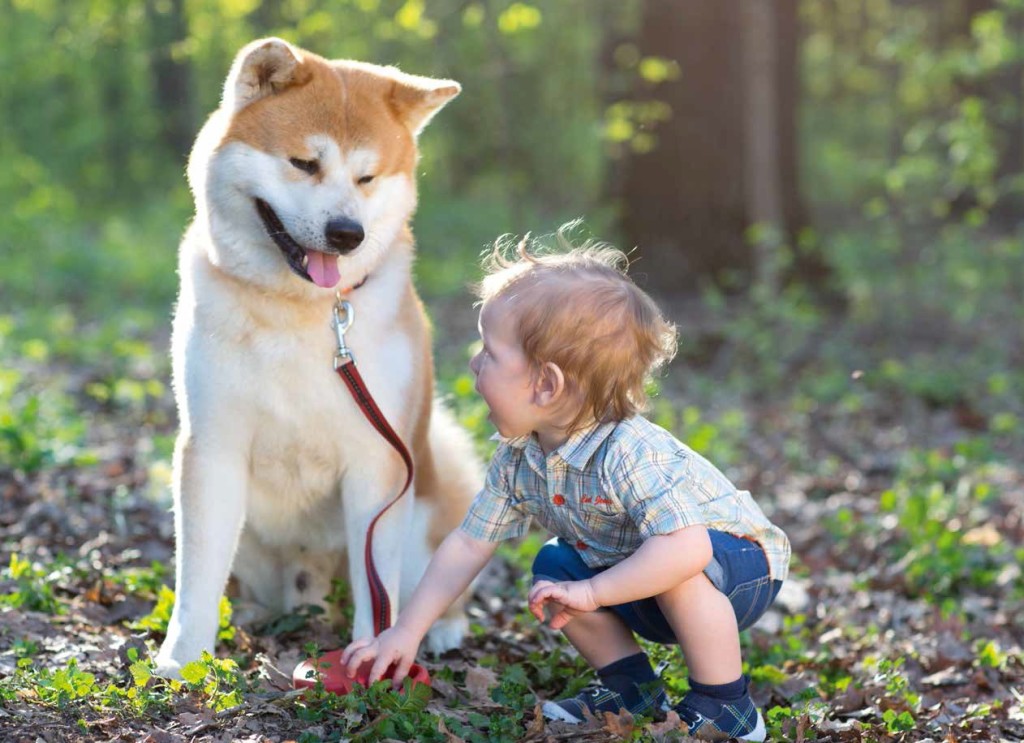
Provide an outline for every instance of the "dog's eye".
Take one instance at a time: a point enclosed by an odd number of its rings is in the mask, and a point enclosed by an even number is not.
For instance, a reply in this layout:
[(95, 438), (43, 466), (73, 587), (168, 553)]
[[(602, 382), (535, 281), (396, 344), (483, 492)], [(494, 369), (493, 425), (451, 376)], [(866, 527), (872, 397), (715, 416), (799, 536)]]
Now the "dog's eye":
[(373, 175), (365, 175), (356, 181), (360, 185), (366, 185), (370, 183), (374, 180), (375, 176)]
[(308, 174), (313, 175), (317, 174), (320, 168), (317, 160), (305, 160), (297, 158), (290, 158), (289, 162), (298, 169)]

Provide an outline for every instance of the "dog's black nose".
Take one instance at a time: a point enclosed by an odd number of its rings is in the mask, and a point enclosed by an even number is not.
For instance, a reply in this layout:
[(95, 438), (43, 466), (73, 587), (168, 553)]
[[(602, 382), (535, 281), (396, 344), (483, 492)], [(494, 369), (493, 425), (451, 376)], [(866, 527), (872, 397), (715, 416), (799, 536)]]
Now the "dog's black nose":
[(341, 254), (346, 254), (357, 248), (364, 239), (365, 235), (362, 225), (355, 221), (347, 218), (337, 218), (329, 221), (326, 226), (325, 233), (327, 242)]

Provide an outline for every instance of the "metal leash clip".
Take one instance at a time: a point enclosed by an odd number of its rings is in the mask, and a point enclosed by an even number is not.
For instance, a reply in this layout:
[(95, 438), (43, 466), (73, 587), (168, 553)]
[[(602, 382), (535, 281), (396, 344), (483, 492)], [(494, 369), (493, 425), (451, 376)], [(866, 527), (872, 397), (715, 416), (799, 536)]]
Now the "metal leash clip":
[(333, 323), (337, 339), (337, 350), (334, 360), (335, 371), (349, 361), (355, 362), (354, 355), (345, 342), (345, 334), (354, 321), (354, 309), (350, 302), (343, 299), (338, 294), (338, 300), (334, 306), (333, 313), (334, 321)]

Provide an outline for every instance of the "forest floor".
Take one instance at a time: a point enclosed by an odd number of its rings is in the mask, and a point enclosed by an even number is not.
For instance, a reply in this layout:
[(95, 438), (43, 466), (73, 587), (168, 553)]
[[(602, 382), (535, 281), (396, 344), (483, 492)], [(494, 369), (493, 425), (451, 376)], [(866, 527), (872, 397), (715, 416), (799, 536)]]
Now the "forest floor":
[[(525, 610), (524, 580), (539, 534), (501, 551), (476, 587), (470, 609), (473, 630), (461, 649), (423, 661), (435, 679), (431, 696), (398, 697), (379, 688), (344, 698), (290, 691), (289, 674), (314, 643), (327, 650), (344, 641), (302, 611), (269, 625), (228, 629), (217, 655), (191, 669), (188, 683), (171, 685), (150, 676), (149, 658), (167, 623), (167, 583), (172, 583), (173, 525), (167, 498), (167, 453), (175, 417), (166, 387), (136, 407), (98, 402), (89, 368), (59, 369), (59, 380), (89, 423), (84, 443), (89, 459), (38, 461), (28, 468), (0, 470), (0, 607), (0, 741), (135, 741), (500, 740), (687, 740), (676, 719), (659, 722), (611, 715), (578, 728), (539, 719), (537, 701), (580, 689), (590, 678), (558, 635), (538, 624)], [(962, 408), (916, 405), (912, 423), (884, 400), (841, 414), (798, 410), (776, 401), (748, 397), (742, 401), (743, 433), (727, 441), (727, 422), (690, 422), (687, 431), (733, 453), (739, 478), (790, 536), (794, 552), (793, 574), (771, 612), (742, 638), (755, 698), (766, 714), (771, 740), (868, 741), (1024, 741), (1024, 580), (1024, 472), (1019, 455)], [(671, 661), (665, 675), (672, 697), (685, 691), (685, 673), (676, 651), (649, 646), (654, 657)], [(681, 392), (665, 385), (669, 406)]]

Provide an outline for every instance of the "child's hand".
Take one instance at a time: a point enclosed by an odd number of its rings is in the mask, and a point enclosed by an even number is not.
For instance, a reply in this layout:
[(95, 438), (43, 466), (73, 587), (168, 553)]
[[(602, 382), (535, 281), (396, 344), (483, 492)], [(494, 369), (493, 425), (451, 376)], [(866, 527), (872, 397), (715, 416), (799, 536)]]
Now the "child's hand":
[(553, 611), (549, 624), (552, 629), (562, 629), (573, 617), (601, 608), (594, 597), (592, 587), (589, 581), (572, 581), (555, 583), (542, 580), (535, 583), (528, 594), (529, 610), (540, 622), (544, 623), (544, 604), (551, 601)]
[(349, 675), (353, 676), (364, 662), (375, 658), (368, 679), (370, 684), (382, 678), (389, 666), (397, 665), (391, 680), (395, 689), (400, 689), (403, 681), (415, 659), (421, 638), (415, 636), (397, 625), (385, 631), (375, 638), (366, 638), (352, 642), (342, 654), (341, 661)]

